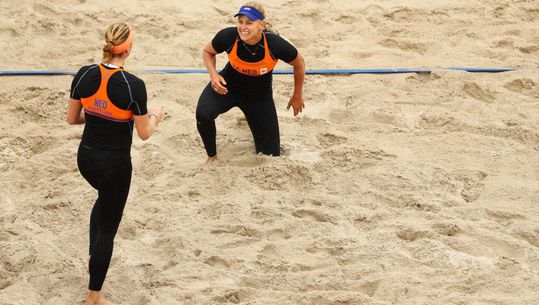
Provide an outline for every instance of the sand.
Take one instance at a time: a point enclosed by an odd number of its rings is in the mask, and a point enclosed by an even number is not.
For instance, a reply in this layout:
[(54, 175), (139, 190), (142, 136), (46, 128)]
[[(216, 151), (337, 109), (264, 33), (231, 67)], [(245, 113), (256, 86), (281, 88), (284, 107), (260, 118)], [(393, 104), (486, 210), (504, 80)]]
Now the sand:
[[(430, 74), (307, 76), (304, 93), (306, 109), (297, 119), (285, 109), (293, 87), (292, 75), (274, 76), (274, 92), (280, 123), (283, 157), (256, 156), (250, 131), (239, 109), (234, 109), (217, 119), (219, 163), (205, 167), (205, 154), (195, 126), (194, 113), (198, 96), (209, 79), (207, 75), (138, 74), (139, 70), (157, 68), (202, 69), (201, 50), (219, 29), (234, 25), (233, 15), (243, 1), (66, 1), (1, 1), (0, 70), (77, 70), (80, 66), (100, 61), (104, 28), (111, 23), (125, 20), (136, 29), (135, 46), (125, 67), (145, 80), (151, 105), (164, 105), (168, 114), (153, 137), (145, 142), (135, 137), (132, 150), (134, 177), (103, 293), (114, 304), (276, 304), (281, 305), (408, 304), (535, 304), (539, 298), (539, 33), (539, 1), (322, 1), (278, 0), (264, 3), (273, 23), (283, 36), (299, 48), (310, 69), (357, 68), (521, 67), (519, 71), (495, 74), (478, 74), (439, 69)], [(0, 304), (82, 304), (88, 279), (85, 269), (90, 208), (97, 194), (78, 173), (76, 152), (83, 126), (68, 126), (64, 119), (72, 76), (48, 77), (1, 77), (0, 100)], [(220, 54), (218, 66), (226, 64), (226, 57)]]

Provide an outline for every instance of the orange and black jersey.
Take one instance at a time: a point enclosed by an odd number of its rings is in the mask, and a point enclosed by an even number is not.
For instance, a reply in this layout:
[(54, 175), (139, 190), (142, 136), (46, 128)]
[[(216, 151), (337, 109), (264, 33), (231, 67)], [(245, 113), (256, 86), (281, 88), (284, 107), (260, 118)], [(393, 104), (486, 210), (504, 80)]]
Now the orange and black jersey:
[[(271, 58), (277, 60), (282, 60), (285, 62), (293, 61), (297, 56), (298, 52), (296, 48), (283, 38), (274, 33), (266, 31), (263, 37), (257, 44), (252, 46), (245, 44), (239, 37), (236, 26), (220, 30), (212, 40), (212, 45), (217, 53), (236, 51), (239, 59), (246, 62), (251, 63), (259, 62), (264, 60), (266, 54), (266, 47), (268, 47)], [(244, 74), (237, 71), (229, 62), (220, 73), (225, 78), (229, 92), (241, 95), (252, 95), (271, 94), (272, 86), (272, 74), (270, 70), (265, 74), (253, 76)], [(264, 40), (268, 41), (265, 47)]]
[[(81, 143), (88, 146), (108, 150), (129, 150), (132, 142), (133, 120), (131, 115), (147, 115), (147, 95), (144, 82), (132, 74), (118, 67), (101, 64), (82, 67), (73, 80), (71, 87), (71, 98), (82, 101), (85, 112), (86, 123)], [(105, 105), (107, 109), (112, 109), (112, 113), (93, 111), (92, 106), (96, 109)], [(101, 86), (106, 83), (106, 88)]]

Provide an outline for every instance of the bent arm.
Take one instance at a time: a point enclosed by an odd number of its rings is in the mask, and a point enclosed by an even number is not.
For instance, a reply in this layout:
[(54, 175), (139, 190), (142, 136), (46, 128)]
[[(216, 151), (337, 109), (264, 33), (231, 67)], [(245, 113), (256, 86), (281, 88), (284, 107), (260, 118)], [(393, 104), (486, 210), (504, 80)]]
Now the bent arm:
[(223, 95), (227, 94), (228, 90), (226, 87), (226, 80), (217, 72), (216, 67), (216, 58), (217, 52), (212, 45), (211, 41), (206, 46), (203, 51), (203, 58), (204, 64), (208, 71), (210, 76), (211, 84), (212, 88), (218, 93)]
[(153, 134), (156, 129), (160, 119), (158, 115), (154, 113), (150, 112), (150, 113), (142, 115), (134, 115), (134, 122), (136, 130), (138, 135), (143, 141), (148, 139)]
[(217, 70), (216, 69), (216, 55), (218, 54), (215, 50), (210, 41), (210, 43), (207, 44), (203, 50), (203, 60), (204, 64), (210, 75), (210, 77), (212, 77), (218, 74)]
[(294, 92), (293, 96), (301, 97), (302, 96), (304, 80), (305, 76), (305, 62), (303, 57), (299, 52), (295, 59), (290, 62), (287, 63), (293, 66), (294, 82)]
[(68, 102), (67, 115), (67, 120), (68, 124), (72, 125), (77, 124), (84, 124), (85, 122), (85, 118), (83, 108), (81, 103), (80, 100), (78, 100), (70, 98)]

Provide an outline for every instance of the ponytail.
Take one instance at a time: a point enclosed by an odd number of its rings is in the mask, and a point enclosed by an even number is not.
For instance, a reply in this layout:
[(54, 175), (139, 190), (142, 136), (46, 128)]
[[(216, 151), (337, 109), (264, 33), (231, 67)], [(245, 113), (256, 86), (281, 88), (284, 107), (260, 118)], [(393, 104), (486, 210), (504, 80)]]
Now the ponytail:
[(110, 63), (111, 60), (113, 55), (112, 52), (113, 46), (115, 46), (111, 43), (113, 42), (107, 41), (103, 48), (103, 52), (102, 61), (106, 63)]

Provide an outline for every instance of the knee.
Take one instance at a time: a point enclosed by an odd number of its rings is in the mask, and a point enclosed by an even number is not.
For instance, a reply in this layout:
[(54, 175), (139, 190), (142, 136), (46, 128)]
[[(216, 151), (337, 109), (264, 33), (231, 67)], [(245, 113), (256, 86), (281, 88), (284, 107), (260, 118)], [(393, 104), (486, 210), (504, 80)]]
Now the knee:
[(201, 123), (213, 121), (218, 116), (208, 111), (203, 110), (205, 109), (197, 108), (196, 111), (196, 118), (197, 122), (201, 122)]
[(206, 122), (210, 120), (209, 117), (210, 116), (205, 115), (197, 110), (196, 113), (196, 121), (199, 122)]

